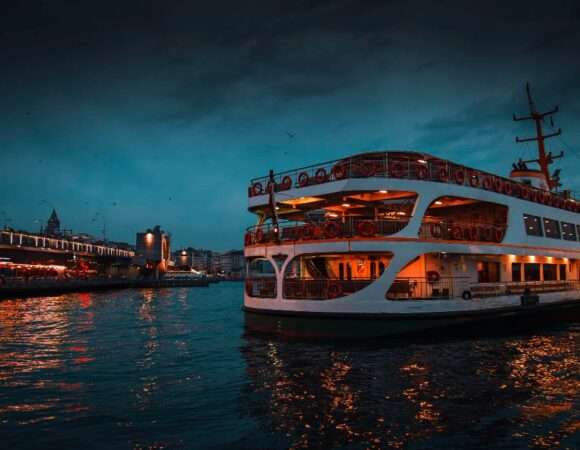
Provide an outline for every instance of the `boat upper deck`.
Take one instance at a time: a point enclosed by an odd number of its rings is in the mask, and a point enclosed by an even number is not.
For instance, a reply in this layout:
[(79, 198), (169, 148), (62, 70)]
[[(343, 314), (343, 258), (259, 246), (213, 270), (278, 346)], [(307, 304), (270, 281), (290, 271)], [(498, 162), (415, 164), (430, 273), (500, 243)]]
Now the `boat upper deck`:
[(580, 202), (564, 192), (554, 192), (534, 187), (525, 183), (455, 163), (423, 153), (406, 151), (381, 151), (358, 154), (349, 157), (292, 170), (276, 173), (272, 177), (266, 176), (252, 179), (248, 188), (248, 196), (252, 198), (268, 194), (271, 190), (278, 192), (297, 190), (297, 196), (301, 190), (312, 186), (355, 178), (369, 178), (374, 177), (445, 183), (490, 191), (531, 202), (578, 213), (580, 212)]

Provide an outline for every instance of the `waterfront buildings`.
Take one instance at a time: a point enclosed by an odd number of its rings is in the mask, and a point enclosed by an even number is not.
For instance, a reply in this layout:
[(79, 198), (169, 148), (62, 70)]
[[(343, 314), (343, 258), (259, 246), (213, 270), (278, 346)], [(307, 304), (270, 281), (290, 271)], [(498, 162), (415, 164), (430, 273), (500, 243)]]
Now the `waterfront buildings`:
[(170, 250), (170, 235), (161, 229), (158, 224), (152, 229), (148, 229), (144, 232), (138, 232), (136, 235), (136, 247), (135, 256), (132, 263), (141, 267), (144, 274), (148, 275), (152, 275), (157, 279), (161, 273), (167, 272), (171, 255)]

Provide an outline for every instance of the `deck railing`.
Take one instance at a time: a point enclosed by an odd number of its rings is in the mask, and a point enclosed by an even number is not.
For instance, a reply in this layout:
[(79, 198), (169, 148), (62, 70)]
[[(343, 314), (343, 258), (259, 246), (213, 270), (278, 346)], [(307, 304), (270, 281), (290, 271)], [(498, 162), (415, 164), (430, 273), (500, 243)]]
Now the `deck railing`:
[(329, 279), (285, 279), (283, 292), (284, 298), (291, 299), (318, 300), (326, 300), (346, 296), (357, 292), (370, 284), (375, 280), (371, 279), (356, 278), (351, 280)]
[(428, 218), (420, 225), (419, 237), (427, 239), (458, 240), (462, 241), (485, 242), (501, 242), (504, 238), (507, 227), (505, 224), (496, 224), (487, 222), (469, 221), (449, 219)]
[(437, 280), (430, 280), (426, 278), (396, 278), (385, 296), (388, 300), (429, 299), (448, 299), (453, 298), (454, 294), (453, 288), (454, 280), (451, 278), (441, 278)]
[[(409, 222), (409, 218), (393, 219), (382, 219), (378, 220), (354, 218), (347, 218), (343, 221), (337, 220), (325, 220), (314, 223), (294, 222), (282, 222), (276, 227), (270, 223), (248, 228), (245, 237), (245, 246), (275, 243), (284, 243), (306, 241), (363, 238), (370, 239), (393, 235), (404, 229)], [(419, 233), (420, 238), (477, 242), (501, 242), (505, 236), (506, 226), (481, 222), (450, 220), (438, 220), (431, 222), (426, 222), (421, 225)]]
[(409, 219), (392, 219), (370, 220), (350, 217), (343, 220), (325, 220), (314, 223), (294, 222), (282, 222), (276, 227), (270, 223), (259, 226), (249, 227), (246, 232), (245, 245), (251, 245), (268, 243), (340, 239), (358, 237), (372, 237), (392, 235), (402, 230), (408, 223)]
[(277, 294), (277, 283), (275, 277), (247, 277), (245, 280), (245, 287), (247, 295), (252, 297), (265, 298), (275, 298)]
[(538, 281), (516, 282), (480, 283), (471, 286), (471, 293), (474, 298), (480, 298), (501, 296), (510, 295), (521, 295), (527, 290), (533, 294), (566, 291), (575, 291), (580, 290), (580, 280), (555, 280), (553, 281)]
[(378, 177), (447, 183), (492, 191), (524, 200), (580, 213), (580, 202), (573, 199), (567, 199), (564, 195), (536, 188), (514, 180), (453, 163), (449, 161), (418, 153), (404, 152), (375, 152), (327, 162), (302, 168), (273, 174), (273, 182), (268, 176), (252, 179), (248, 188), (248, 196), (252, 197), (265, 194), (272, 190), (279, 192), (295, 188), (302, 188), (314, 185), (354, 178)]

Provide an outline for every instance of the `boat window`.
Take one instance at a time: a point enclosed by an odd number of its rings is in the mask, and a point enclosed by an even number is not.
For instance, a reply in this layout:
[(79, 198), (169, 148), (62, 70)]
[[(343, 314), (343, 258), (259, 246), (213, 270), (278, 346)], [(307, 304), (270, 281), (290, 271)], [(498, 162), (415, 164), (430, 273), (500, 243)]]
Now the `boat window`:
[(540, 281), (540, 264), (534, 263), (525, 263), (524, 266), (524, 281)]
[(543, 236), (542, 227), (540, 217), (524, 214), (524, 221), (527, 235), (538, 236)]
[(561, 236), (560, 231), (559, 222), (555, 220), (546, 218), (543, 218), (543, 223), (545, 232), (545, 236), (551, 238), (560, 239)]
[(482, 241), (501, 242), (507, 226), (507, 218), (508, 208), (504, 205), (468, 198), (445, 196), (434, 200), (425, 213), (419, 233), (421, 237), (432, 239)]
[(477, 263), (478, 281), (479, 283), (498, 282), (500, 281), (500, 277), (499, 262), (481, 261)]
[(556, 281), (557, 279), (557, 265), (555, 264), (543, 264), (543, 277), (544, 281)]
[(515, 282), (521, 282), (522, 280), (522, 264), (520, 263), (512, 263), (512, 281)]
[(559, 267), (559, 279), (561, 280), (565, 280), (567, 279), (566, 272), (566, 265), (564, 264), (560, 264)]
[(268, 259), (262, 258), (254, 258), (247, 261), (247, 273), (245, 282), (246, 292), (250, 297), (271, 298), (276, 298), (276, 272), (274, 266)]
[(287, 265), (284, 276), (284, 286), (283, 290), (285, 298), (296, 299), (324, 300), (349, 295), (371, 284), (376, 277), (376, 268), (379, 262), (386, 268), (393, 255), (389, 253), (372, 254), (374, 255), (351, 253), (346, 254), (338, 253), (337, 254), (301, 255), (295, 258)]
[(572, 241), (576, 241), (577, 239), (576, 226), (573, 224), (565, 222), (561, 222), (562, 234), (563, 239)]

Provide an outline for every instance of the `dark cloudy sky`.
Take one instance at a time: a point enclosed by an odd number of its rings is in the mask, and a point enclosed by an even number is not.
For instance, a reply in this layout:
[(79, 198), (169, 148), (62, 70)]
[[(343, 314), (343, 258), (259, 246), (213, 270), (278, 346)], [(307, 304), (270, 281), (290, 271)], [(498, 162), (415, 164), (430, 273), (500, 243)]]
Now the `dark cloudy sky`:
[(563, 128), (562, 140), (551, 140), (553, 151), (567, 150), (563, 173), (564, 183), (580, 192), (580, 3), (576, 1), (351, 1), (161, 1), (25, 0), (0, 7), (0, 208), (16, 228), (35, 229), (55, 205), (66, 228), (97, 233), (103, 222), (95, 214), (106, 216), (109, 238), (133, 241), (135, 231), (157, 224), (172, 232), (176, 245), (202, 246), (220, 250), (242, 246), (242, 229), (254, 222), (247, 212), (247, 181), (272, 169), (282, 170), (336, 158), (367, 149), (418, 149), (506, 175), (512, 160), (535, 154), (532, 145), (515, 145), (513, 136), (530, 134), (529, 124), (512, 123), (512, 112), (525, 113), (524, 82), (531, 81), (541, 109), (561, 105), (556, 125)]

